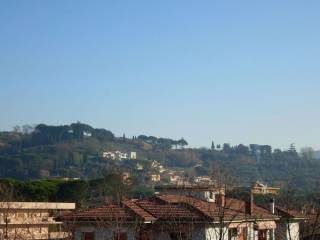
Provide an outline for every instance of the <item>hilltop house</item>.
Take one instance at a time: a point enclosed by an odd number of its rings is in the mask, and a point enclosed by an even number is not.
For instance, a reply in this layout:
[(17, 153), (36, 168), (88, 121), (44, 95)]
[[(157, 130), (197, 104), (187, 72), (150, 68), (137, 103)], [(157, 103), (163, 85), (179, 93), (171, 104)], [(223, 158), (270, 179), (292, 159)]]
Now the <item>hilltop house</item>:
[(75, 203), (65, 203), (43, 202), (0, 202), (0, 239), (6, 239), (10, 240), (21, 239), (29, 240), (34, 239), (64, 239), (70, 235), (71, 233), (62, 228), (62, 222), (56, 221), (54, 218), (68, 211), (75, 209)]
[(256, 183), (252, 186), (251, 191), (256, 194), (277, 194), (280, 189), (281, 188), (271, 187), (267, 186), (267, 185), (260, 182), (261, 181), (256, 181)]
[[(267, 209), (254, 204), (252, 197), (247, 201), (237, 199), (227, 198), (223, 189), (217, 189), (211, 186), (206, 187), (192, 186), (182, 186), (160, 187), (156, 187), (159, 194), (154, 197), (143, 199), (134, 199), (122, 201), (120, 204), (110, 204), (100, 207), (76, 212), (63, 216), (62, 219), (67, 226), (72, 226), (75, 240), (96, 240), (105, 239), (128, 240), (138, 239), (139, 240), (207, 240), (277, 240), (288, 239), (277, 234), (277, 229), (282, 218), (292, 218), (284, 212), (275, 212), (271, 209)], [(291, 236), (299, 236), (299, 227), (297, 226), (291, 229)], [(271, 206), (275, 209), (274, 205)]]
[(138, 157), (137, 156), (136, 152), (124, 153), (126, 152), (116, 151), (105, 151), (101, 154), (103, 158), (115, 160), (121, 160), (130, 159), (134, 160)]
[(214, 184), (214, 181), (212, 180), (210, 176), (198, 176), (194, 178), (194, 183), (199, 184)]
[(151, 173), (150, 176), (151, 182), (160, 182), (161, 178), (160, 174), (155, 173)]
[(162, 173), (166, 171), (166, 169), (162, 166), (164, 165), (161, 165), (158, 161), (154, 160), (153, 159), (151, 166), (152, 168), (156, 170), (160, 173)]
[(127, 153), (123, 153), (119, 151), (111, 151), (109, 152), (104, 152), (102, 153), (102, 157), (105, 158), (115, 160), (121, 160), (129, 158), (127, 157)]
[(130, 159), (134, 160), (137, 159), (137, 153), (135, 152), (130, 152)]
[(135, 167), (136, 169), (141, 171), (142, 170), (144, 169), (143, 165), (139, 163), (137, 163)]
[(179, 184), (185, 183), (188, 180), (182, 175), (184, 175), (184, 171), (181, 171), (169, 169), (164, 169), (166, 170), (161, 172), (161, 177), (162, 179), (167, 181), (174, 185)]

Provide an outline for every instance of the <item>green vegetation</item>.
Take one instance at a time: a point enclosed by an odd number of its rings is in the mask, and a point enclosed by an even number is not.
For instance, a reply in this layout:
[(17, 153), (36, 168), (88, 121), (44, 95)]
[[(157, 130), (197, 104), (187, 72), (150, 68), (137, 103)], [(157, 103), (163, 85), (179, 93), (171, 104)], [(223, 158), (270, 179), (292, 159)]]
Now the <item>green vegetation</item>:
[[(231, 146), (227, 144), (216, 145), (212, 142), (210, 149), (200, 148), (185, 148), (188, 144), (183, 138), (179, 140), (142, 135), (129, 139), (124, 136), (116, 138), (112, 132), (104, 129), (97, 129), (82, 123), (74, 123), (70, 125), (58, 126), (49, 126), (42, 123), (34, 128), (27, 125), (20, 127), (16, 127), (10, 132), (0, 132), (0, 177), (21, 180), (50, 179), (61, 178), (79, 178), (85, 180), (90, 187), (96, 179), (101, 179), (115, 172), (130, 172), (137, 187), (130, 189), (122, 189), (131, 193), (136, 197), (143, 195), (150, 195), (149, 190), (142, 187), (145, 183), (143, 179), (148, 172), (153, 171), (151, 166), (152, 160), (156, 160), (167, 168), (183, 170), (187, 176), (208, 175), (215, 174), (211, 171), (215, 165), (219, 165), (226, 169), (234, 176), (239, 178), (239, 185), (247, 185), (258, 180), (285, 188), (289, 186), (305, 193), (309, 192), (318, 191), (320, 180), (319, 172), (320, 168), (320, 161), (312, 158), (312, 154), (306, 152), (300, 156), (292, 145), (287, 151), (273, 150), (269, 145), (262, 145), (252, 144), (248, 146), (243, 145)], [(28, 193), (33, 194), (42, 190), (40, 198), (51, 199), (51, 194), (62, 199), (75, 194), (65, 189), (65, 194), (59, 195), (59, 189), (63, 187), (56, 188), (57, 184), (53, 184), (52, 181), (46, 181), (46, 188), (40, 187), (34, 182)], [(103, 151), (137, 152), (138, 159), (134, 161), (130, 160), (116, 161), (101, 157)], [(84, 186), (73, 183), (68, 184), (75, 184), (74, 189), (83, 192)], [(105, 194), (112, 194), (113, 188), (104, 188)], [(143, 166), (143, 170), (137, 170), (137, 163)]]
[(33, 129), (29, 126), (24, 126), (22, 131), (20, 127), (15, 127), (13, 132), (0, 132), (0, 177), (5, 178), (11, 178), (23, 180), (34, 179), (40, 179), (56, 177), (65, 177), (87, 179), (91, 179), (104, 176), (106, 172), (110, 172), (110, 169), (115, 167), (113, 161), (107, 161), (100, 156), (103, 151), (117, 151), (127, 152), (134, 151), (138, 152), (139, 160), (145, 165), (149, 164), (145, 162), (148, 158), (148, 152), (166, 151), (170, 150), (173, 146), (183, 148), (187, 143), (184, 139), (178, 140), (141, 136), (128, 139), (124, 137), (116, 138), (112, 132), (104, 129), (96, 129), (86, 124), (78, 123), (61, 126), (48, 126), (44, 124), (39, 124)]
[(76, 202), (77, 206), (81, 208), (87, 207), (94, 204), (100, 204), (108, 200), (117, 202), (125, 198), (151, 196), (154, 194), (152, 188), (138, 185), (133, 181), (122, 182), (122, 176), (118, 174), (112, 174), (102, 178), (88, 181), (78, 180), (44, 180), (20, 181), (9, 179), (0, 179), (0, 201), (4, 200), (7, 201), (37, 201), (44, 202), (48, 201), (65, 202)]

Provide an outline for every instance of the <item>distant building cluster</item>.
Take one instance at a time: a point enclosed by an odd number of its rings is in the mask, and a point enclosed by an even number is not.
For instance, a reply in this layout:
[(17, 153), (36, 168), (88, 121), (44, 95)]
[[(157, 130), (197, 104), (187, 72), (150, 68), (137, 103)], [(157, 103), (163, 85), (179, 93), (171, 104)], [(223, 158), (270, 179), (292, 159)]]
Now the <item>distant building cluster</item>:
[(129, 152), (129, 153), (118, 151), (106, 151), (102, 152), (102, 157), (107, 159), (118, 160), (122, 160), (129, 159), (136, 160), (137, 158), (137, 153), (135, 152)]

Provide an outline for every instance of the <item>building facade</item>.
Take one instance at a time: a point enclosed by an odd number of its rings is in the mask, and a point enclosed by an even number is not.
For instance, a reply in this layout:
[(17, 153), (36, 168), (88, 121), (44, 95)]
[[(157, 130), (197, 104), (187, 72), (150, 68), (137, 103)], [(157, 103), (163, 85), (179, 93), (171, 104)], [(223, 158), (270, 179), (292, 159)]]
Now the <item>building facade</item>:
[(63, 203), (41, 202), (0, 202), (0, 239), (16, 240), (23, 239), (29, 240), (38, 239), (65, 239), (70, 233), (62, 229), (63, 223), (55, 220), (55, 217), (75, 209), (75, 203)]

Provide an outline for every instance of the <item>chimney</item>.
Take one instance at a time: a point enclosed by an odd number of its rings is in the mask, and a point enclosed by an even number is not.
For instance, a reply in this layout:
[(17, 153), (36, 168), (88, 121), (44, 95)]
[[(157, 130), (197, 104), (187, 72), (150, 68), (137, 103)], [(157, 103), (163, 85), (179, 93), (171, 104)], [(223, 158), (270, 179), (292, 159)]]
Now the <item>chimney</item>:
[(245, 201), (245, 213), (249, 215), (252, 215), (253, 211), (253, 195), (251, 191), (250, 191), (249, 195), (248, 195), (246, 200)]
[(275, 214), (275, 202), (274, 198), (271, 198), (270, 201), (269, 205), (270, 207), (270, 212), (273, 214)]
[(218, 192), (220, 193), (217, 195), (216, 203), (221, 207), (225, 207), (226, 204), (225, 193), (224, 189), (222, 189)]

